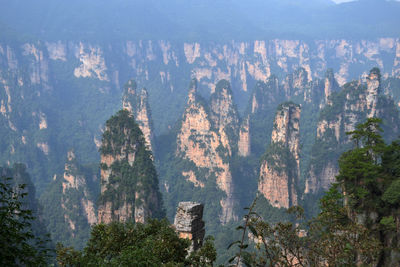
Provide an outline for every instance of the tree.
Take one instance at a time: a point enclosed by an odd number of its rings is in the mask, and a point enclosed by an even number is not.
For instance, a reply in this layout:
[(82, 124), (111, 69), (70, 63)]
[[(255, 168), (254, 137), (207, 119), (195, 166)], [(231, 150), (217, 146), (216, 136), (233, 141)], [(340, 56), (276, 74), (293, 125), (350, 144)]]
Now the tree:
[(57, 260), (60, 266), (189, 266), (196, 263), (196, 266), (211, 266), (217, 256), (211, 239), (207, 239), (203, 248), (188, 257), (187, 250), (190, 245), (189, 240), (179, 238), (175, 231), (170, 226), (166, 220), (150, 220), (147, 224), (135, 223), (125, 223), (114, 222), (108, 225), (102, 224), (96, 225), (92, 230), (90, 239), (82, 252), (77, 251), (70, 247), (65, 247), (60, 244), (57, 247)]
[[(243, 231), (243, 237), (249, 229), (248, 237), (253, 246), (248, 245), (241, 241), (239, 247), (243, 249), (233, 259), (238, 263), (234, 266), (239, 266), (240, 261), (247, 266), (354, 266), (355, 262), (370, 263), (377, 259), (381, 245), (378, 239), (371, 235), (371, 231), (367, 228), (350, 220), (343, 205), (343, 195), (338, 191), (338, 187), (334, 186), (320, 201), (321, 213), (310, 221), (304, 222), (303, 211), (301, 207), (293, 207), (288, 210), (289, 213), (296, 215), (296, 220), (271, 224), (262, 219), (259, 215), (251, 211), (246, 216), (244, 226), (237, 228)], [(251, 248), (246, 251), (247, 247)]]
[[(385, 144), (381, 135), (380, 120), (376, 118), (370, 118), (364, 123), (357, 125), (355, 130), (348, 133), (355, 142), (354, 148), (342, 154), (339, 161), (339, 174), (336, 182), (320, 201), (320, 213), (314, 218), (307, 222), (302, 222), (302, 216), (297, 216), (296, 220), (271, 224), (263, 220), (259, 215), (255, 214), (249, 218), (245, 216), (245, 226), (240, 228), (245, 235), (246, 229), (250, 230), (254, 246), (253, 251), (241, 251), (242, 262), (249, 266), (368, 266), (400, 266), (399, 250), (400, 244), (400, 141), (395, 141), (389, 145)], [(292, 208), (300, 215), (302, 209)]]
[(0, 181), (0, 266), (7, 266), (23, 265), (28, 266), (43, 266), (47, 265), (50, 251), (46, 245), (47, 241), (34, 236), (32, 229), (32, 221), (35, 219), (31, 210), (24, 208), (23, 201), (27, 194), (24, 190), (27, 185), (21, 184), (13, 188), (11, 185), (11, 178), (6, 178), (2, 177)]

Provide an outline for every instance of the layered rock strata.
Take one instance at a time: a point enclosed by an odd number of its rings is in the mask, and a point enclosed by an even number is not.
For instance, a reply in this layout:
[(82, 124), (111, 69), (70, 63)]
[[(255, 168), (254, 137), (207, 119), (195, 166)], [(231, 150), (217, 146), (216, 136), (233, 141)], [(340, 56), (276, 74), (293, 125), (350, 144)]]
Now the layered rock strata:
[(272, 206), (280, 208), (282, 207), (287, 208), (297, 204), (297, 185), (300, 174), (300, 157), (299, 134), (299, 125), (301, 109), (300, 106), (290, 102), (279, 105), (274, 122), (274, 126), (271, 139), (271, 144), (268, 148), (262, 161), (260, 171), (260, 176), (258, 186), (258, 191), (270, 202)]
[(191, 245), (189, 249), (189, 253), (195, 251), (201, 248), (205, 234), (205, 230), (204, 228), (205, 224), (202, 219), (203, 215), (203, 204), (198, 203), (194, 202), (180, 202), (177, 209), (176, 215), (174, 220), (174, 224), (175, 228), (178, 233), (180, 238), (187, 239), (191, 240)]
[(186, 108), (183, 117), (180, 130), (177, 137), (177, 147), (176, 156), (189, 160), (198, 168), (204, 168), (206, 172), (205, 176), (200, 177), (196, 177), (192, 169), (190, 181), (200, 181), (195, 183), (200, 186), (202, 181), (208, 180), (212, 176), (216, 176), (216, 183), (218, 187), (226, 195), (219, 201), (223, 211), (220, 217), (221, 224), (237, 218), (233, 211), (234, 201), (233, 196), (234, 190), (229, 162), (230, 157), (237, 144), (238, 118), (236, 109), (233, 104), (231, 92), (229, 84), (225, 81), (217, 84), (215, 93), (211, 96), (211, 105), (207, 105), (201, 97), (197, 95), (197, 82), (193, 80), (191, 87)]

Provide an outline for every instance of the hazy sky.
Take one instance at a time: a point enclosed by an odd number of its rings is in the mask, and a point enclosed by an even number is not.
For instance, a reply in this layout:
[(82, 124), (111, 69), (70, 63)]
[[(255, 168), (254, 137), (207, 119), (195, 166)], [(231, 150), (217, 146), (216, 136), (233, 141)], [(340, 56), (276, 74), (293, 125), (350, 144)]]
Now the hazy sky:
[[(331, 0), (334, 1), (336, 3), (341, 3), (345, 2), (356, 1), (354, 0)], [(394, 1), (400, 1), (400, 0), (391, 0)]]

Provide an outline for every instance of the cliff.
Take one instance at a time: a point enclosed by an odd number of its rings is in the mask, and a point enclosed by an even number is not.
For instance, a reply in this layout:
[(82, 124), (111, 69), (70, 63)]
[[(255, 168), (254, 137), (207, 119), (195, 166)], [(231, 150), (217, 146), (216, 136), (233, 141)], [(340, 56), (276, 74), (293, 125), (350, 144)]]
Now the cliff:
[(158, 179), (153, 162), (151, 153), (147, 148), (145, 139), (138, 125), (128, 111), (122, 110), (107, 120), (100, 150), (101, 156), (101, 193), (98, 211), (98, 221), (104, 223), (109, 223), (113, 221), (117, 221), (121, 222), (132, 221), (143, 223), (150, 217), (159, 217), (163, 214), (161, 197), (158, 187)]
[[(215, 92), (211, 96), (210, 106), (197, 94), (197, 83), (193, 80), (190, 90), (186, 107), (177, 137), (177, 147), (176, 154), (179, 158), (186, 159), (193, 163), (196, 168), (184, 171), (182, 175), (187, 177), (188, 181), (193, 182), (195, 186), (200, 186), (210, 179), (214, 179), (217, 186), (225, 195), (218, 200), (222, 211), (220, 215), (220, 221), (224, 224), (229, 221), (237, 218), (233, 210), (234, 205), (234, 201), (233, 197), (234, 189), (230, 167), (229, 159), (237, 145), (238, 118), (236, 109), (233, 104), (230, 86), (226, 81), (222, 81), (217, 84)], [(204, 169), (203, 175), (198, 175), (200, 169)], [(204, 188), (204, 190), (209, 190), (209, 188)], [(190, 176), (186, 175), (190, 172)], [(197, 183), (193, 181), (201, 181)]]
[(324, 84), (324, 102), (322, 106), (321, 104), (320, 108), (323, 108), (323, 105), (328, 104), (331, 105), (330, 96), (333, 95), (331, 94), (340, 90), (340, 88), (336, 80), (332, 69), (328, 69), (325, 75)]
[(98, 189), (99, 175), (97, 166), (89, 165), (83, 165), (78, 160), (73, 150), (70, 150), (67, 154), (64, 171), (61, 175), (55, 175), (47, 190), (41, 195), (41, 201), (44, 206), (44, 214), (48, 222), (48, 230), (51, 234), (54, 242), (63, 242), (66, 244), (82, 247), (84, 241), (88, 240), (90, 234), (91, 226), (97, 223), (97, 213), (96, 198), (98, 194)]
[(375, 117), (381, 118), (384, 122), (383, 127), (385, 131), (385, 139), (392, 140), (398, 135), (399, 115), (396, 106), (392, 99), (381, 94), (380, 86), (380, 82), (381, 75), (379, 69), (373, 68), (364, 81), (360, 80), (351, 82), (344, 85), (341, 91), (330, 95), (325, 107), (321, 111), (319, 117), (314, 145), (312, 151), (312, 159), (310, 164), (306, 181), (305, 193), (316, 193), (322, 190), (327, 190), (331, 184), (335, 181), (335, 177), (338, 173), (338, 168), (337, 161), (342, 153), (350, 148), (350, 139), (345, 133), (354, 130), (356, 124), (363, 122), (366, 118)]
[[(98, 159), (97, 147), (102, 125), (120, 105), (121, 85), (132, 77), (142, 86), (148, 88), (150, 106), (152, 107), (152, 118), (143, 110), (143, 120), (137, 119), (147, 139), (152, 139), (152, 131), (157, 134), (167, 131), (180, 116), (185, 104), (187, 93), (185, 88), (191, 77), (198, 79), (200, 89), (212, 92), (219, 80), (226, 79), (231, 83), (233, 93), (240, 96), (239, 108), (243, 108), (249, 97), (254, 103), (253, 112), (273, 102), (272, 107), (288, 99), (281, 97), (285, 92), (276, 86), (265, 100), (251, 95), (251, 90), (258, 82), (269, 83), (271, 72), (284, 76), (295, 71), (301, 66), (307, 73), (307, 83), (322, 78), (327, 67), (333, 68), (333, 75), (341, 86), (352, 78), (367, 75), (358, 66), (380, 66), (383, 79), (389, 76), (400, 77), (400, 44), (398, 38), (379, 38), (370, 40), (327, 39), (323, 40), (286, 40), (282, 39), (222, 42), (183, 42), (131, 40), (101, 43), (82, 41), (45, 40), (39, 41), (0, 41), (0, 118), (4, 143), (1, 149), (1, 163), (25, 162), (30, 166), (32, 178), (40, 194), (55, 174), (62, 170), (64, 163), (62, 157), (73, 146), (78, 157), (93, 162)], [(254, 128), (250, 118), (251, 132), (258, 132), (258, 127)], [(261, 154), (257, 150), (256, 146), (252, 145), (252, 153)], [(305, 94), (297, 90), (297, 98)], [(154, 130), (150, 125), (154, 119)], [(41, 160), (32, 161), (33, 156)], [(141, 95), (140, 89), (136, 95)]]
[(238, 146), (238, 154), (243, 157), (246, 157), (250, 155), (251, 153), (251, 146), (250, 127), (250, 117), (248, 116), (242, 123), (240, 128)]
[[(75, 155), (73, 151), (69, 151), (67, 157), (67, 161), (65, 165), (65, 170), (63, 176), (62, 189), (62, 193), (61, 206), (65, 211), (64, 218), (68, 224), (69, 229), (72, 233), (73, 238), (76, 230), (76, 221), (70, 218), (69, 214), (74, 214), (74, 218), (78, 214), (83, 215), (88, 225), (92, 225), (97, 223), (96, 211), (93, 199), (94, 196), (89, 194), (88, 183), (85, 181), (88, 179), (92, 179), (95, 181), (99, 178), (95, 176), (91, 177), (85, 177), (81, 170), (77, 169), (79, 168), (76, 161)], [(77, 201), (70, 199), (75, 194), (71, 191), (76, 191), (81, 195), (79, 200), (75, 203), (71, 203), (71, 201)]]
[(130, 79), (125, 85), (124, 93), (122, 103), (123, 109), (127, 110), (133, 115), (141, 130), (144, 135), (145, 139), (150, 151), (154, 152), (154, 134), (150, 107), (148, 101), (148, 91), (144, 88), (138, 93), (136, 82)]
[(258, 187), (258, 191), (270, 202), (272, 206), (280, 208), (282, 207), (287, 208), (297, 204), (298, 197), (297, 190), (297, 186), (300, 175), (300, 158), (299, 135), (299, 125), (301, 109), (300, 106), (289, 102), (280, 105), (277, 110), (274, 122), (274, 126), (271, 139), (271, 144), (268, 148), (263, 158), (261, 165)]
[(292, 73), (288, 74), (284, 81), (283, 86), (286, 98), (289, 98), (295, 96), (302, 95), (304, 100), (306, 101), (307, 99), (307, 94), (308, 92), (304, 90), (308, 84), (309, 80), (312, 78), (308, 76), (312, 73), (310, 73), (310, 68), (308, 72), (303, 68), (299, 68)]

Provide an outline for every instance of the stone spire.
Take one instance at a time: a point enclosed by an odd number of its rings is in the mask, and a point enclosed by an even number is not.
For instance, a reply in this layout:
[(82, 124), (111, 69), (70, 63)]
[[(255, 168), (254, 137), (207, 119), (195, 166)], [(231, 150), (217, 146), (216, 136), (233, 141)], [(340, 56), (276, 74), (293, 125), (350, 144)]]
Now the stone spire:
[(260, 177), (258, 187), (258, 191), (263, 194), (266, 199), (270, 202), (272, 206), (280, 208), (280, 207), (289, 208), (290, 206), (297, 205), (297, 194), (296, 187), (300, 174), (299, 126), (300, 114), (301, 110), (300, 106), (290, 102), (279, 105), (274, 122), (274, 127), (271, 139), (271, 144), (267, 150), (266, 155), (261, 165), (260, 172)]
[[(230, 86), (228, 82), (218, 83), (215, 91), (211, 97), (211, 104), (207, 104), (200, 96), (196, 94), (196, 80), (193, 80), (191, 84), (186, 108), (184, 112), (180, 130), (177, 137), (177, 146), (176, 155), (182, 158), (190, 160), (195, 164), (194, 168), (182, 172), (182, 176), (187, 177), (187, 181), (191, 182), (197, 187), (204, 187), (204, 182), (208, 179), (216, 179), (216, 184), (220, 190), (224, 191), (225, 196), (221, 196), (220, 202), (221, 208), (220, 220), (223, 225), (231, 220), (238, 219), (234, 212), (234, 185), (229, 163), (229, 158), (233, 149), (231, 145), (237, 145), (238, 118), (235, 116), (227, 116), (230, 114), (237, 114), (232, 99), (230, 92)], [(196, 175), (198, 168), (203, 168), (207, 171)]]
[(154, 135), (151, 112), (150, 107), (148, 103), (148, 93), (146, 89), (142, 87), (142, 90), (138, 91), (136, 82), (130, 79), (125, 85), (125, 89), (123, 97), (122, 102), (123, 109), (129, 111), (130, 114), (134, 116), (135, 120), (138, 124), (140, 129), (143, 133), (148, 147), (150, 151), (154, 152), (154, 145), (153, 147), (154, 139)]
[(369, 76), (366, 78), (367, 84), (367, 98), (366, 96), (367, 102), (367, 108), (370, 110), (368, 114), (368, 118), (377, 116), (377, 107), (378, 97), (380, 86), (380, 70), (377, 68), (373, 68), (370, 72)]
[(150, 217), (161, 217), (163, 212), (161, 205), (161, 197), (158, 187), (158, 179), (151, 155), (146, 146), (145, 138), (130, 113), (126, 110), (121, 110), (107, 121), (100, 150), (101, 154), (101, 194), (99, 203), (98, 216), (99, 222), (106, 224), (115, 221), (123, 222), (130, 221), (145, 223), (146, 219)]

